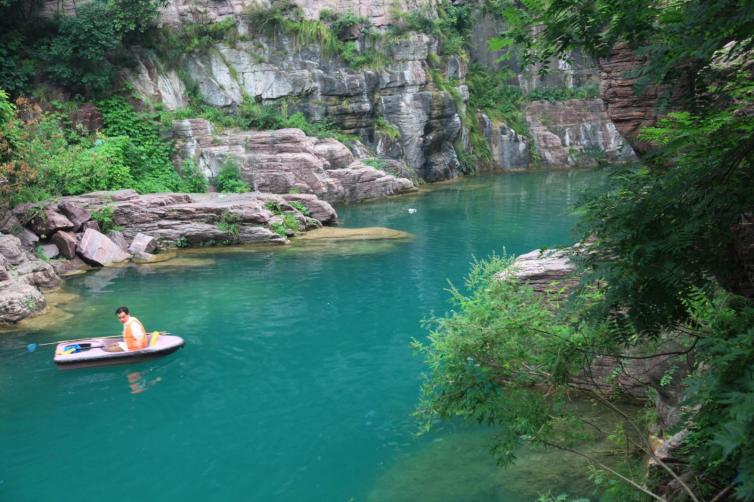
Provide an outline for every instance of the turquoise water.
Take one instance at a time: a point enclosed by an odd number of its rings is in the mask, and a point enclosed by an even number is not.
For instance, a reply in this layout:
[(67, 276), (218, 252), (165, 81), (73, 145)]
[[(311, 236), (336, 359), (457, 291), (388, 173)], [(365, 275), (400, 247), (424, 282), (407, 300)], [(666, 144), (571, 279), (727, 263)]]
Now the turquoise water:
[[(63, 308), (74, 315), (59, 322), (59, 330), (0, 335), (0, 501), (135, 500), (529, 500), (546, 491), (590, 494), (580, 463), (557, 452), (523, 451), (521, 464), (509, 472), (497, 468), (485, 448), (489, 441), (488, 431), (448, 426), (416, 440), (416, 425), (410, 414), (416, 402), (421, 361), (408, 349), (411, 338), (425, 336), (420, 319), (447, 310), (447, 280), (461, 283), (473, 256), (484, 257), (494, 251), (514, 253), (571, 242), (575, 218), (567, 208), (600, 173), (554, 172), (480, 177), (438, 187), (420, 195), (338, 209), (343, 227), (383, 226), (410, 232), (414, 238), (394, 242), (340, 243), (327, 246), (298, 245), (253, 251), (188, 254), (196, 262), (179, 266), (106, 269), (67, 281), (66, 289), (82, 297)], [(126, 304), (149, 330), (168, 330), (185, 337), (186, 347), (178, 353), (156, 361), (130, 366), (60, 371), (52, 364), (52, 346), (27, 354), (25, 344), (120, 332), (113, 311), (119, 304)]]

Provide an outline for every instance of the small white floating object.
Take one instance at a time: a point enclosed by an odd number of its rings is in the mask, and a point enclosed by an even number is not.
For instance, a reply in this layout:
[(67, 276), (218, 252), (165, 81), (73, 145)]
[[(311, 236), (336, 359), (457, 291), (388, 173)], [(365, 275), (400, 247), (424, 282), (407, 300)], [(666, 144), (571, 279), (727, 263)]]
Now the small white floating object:
[(414, 208), (409, 208), (408, 210), (409, 214), (413, 214), (416, 213), (417, 210)]

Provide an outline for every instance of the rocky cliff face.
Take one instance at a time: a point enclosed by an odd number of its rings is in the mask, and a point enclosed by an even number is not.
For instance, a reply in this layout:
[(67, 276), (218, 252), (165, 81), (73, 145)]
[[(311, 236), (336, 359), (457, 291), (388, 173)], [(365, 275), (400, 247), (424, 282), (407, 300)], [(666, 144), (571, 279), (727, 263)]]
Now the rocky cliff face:
[[(236, 42), (233, 46), (219, 43), (209, 50), (186, 54), (177, 64), (169, 65), (152, 54), (143, 55), (136, 68), (127, 75), (135, 90), (153, 101), (160, 101), (169, 109), (179, 108), (188, 103), (186, 85), (178, 77), (178, 73), (189, 76), (201, 99), (212, 106), (233, 110), (248, 96), (262, 103), (280, 103), (283, 99), (291, 102), (290, 111), (302, 111), (311, 120), (329, 120), (346, 133), (358, 135), (378, 154), (403, 161), (420, 177), (431, 181), (451, 178), (457, 175), (459, 164), (453, 144), (462, 129), (455, 101), (448, 92), (435, 90), (429, 77), (428, 56), (436, 51), (436, 42), (425, 34), (416, 34), (388, 46), (378, 48), (390, 61), (382, 68), (353, 70), (335, 55), (324, 55), (316, 43), (299, 46), (293, 37), (285, 35), (270, 37), (254, 32), (245, 21), (238, 20), (238, 30), (248, 40)], [(378, 116), (397, 130), (400, 136), (393, 141), (374, 126)]]
[[(484, 135), (489, 145), (496, 166), (505, 169), (523, 169), (535, 164), (547, 167), (556, 168), (594, 165), (598, 159), (613, 162), (624, 162), (636, 159), (633, 149), (623, 140), (622, 133), (611, 120), (601, 99), (572, 99), (561, 101), (532, 101), (525, 106), (525, 121), (529, 131), (515, 131), (506, 124), (492, 121), (486, 116), (482, 117)], [(551, 58), (548, 64), (548, 72), (541, 75), (539, 67), (523, 68), (516, 59), (515, 54), (510, 54), (503, 58), (505, 51), (491, 51), (488, 46), (488, 39), (505, 31), (505, 23), (487, 14), (479, 14), (471, 37), (470, 52), (472, 62), (491, 72), (506, 71), (512, 76), (510, 85), (516, 84), (525, 95), (544, 89), (572, 89), (598, 85), (602, 75), (597, 65), (582, 53), (576, 52), (569, 55), (569, 61)]]
[(626, 75), (635, 70), (646, 63), (646, 59), (635, 54), (626, 43), (622, 43), (615, 46), (608, 57), (599, 60), (600, 76), (600, 94), (606, 105), (608, 116), (618, 130), (630, 143), (635, 150), (640, 154), (647, 152), (649, 145), (638, 141), (637, 136), (641, 127), (653, 125), (657, 118), (657, 101), (659, 93), (658, 88), (651, 86), (646, 87), (643, 92), (639, 93), (635, 90), (635, 85), (638, 79)]
[(526, 109), (526, 119), (542, 164), (553, 167), (558, 166), (588, 165), (595, 163), (597, 159), (605, 159), (612, 162), (623, 162), (637, 159), (632, 148), (626, 143), (614, 124), (608, 117), (601, 99), (579, 100), (574, 99), (555, 103), (541, 101), (529, 103)]

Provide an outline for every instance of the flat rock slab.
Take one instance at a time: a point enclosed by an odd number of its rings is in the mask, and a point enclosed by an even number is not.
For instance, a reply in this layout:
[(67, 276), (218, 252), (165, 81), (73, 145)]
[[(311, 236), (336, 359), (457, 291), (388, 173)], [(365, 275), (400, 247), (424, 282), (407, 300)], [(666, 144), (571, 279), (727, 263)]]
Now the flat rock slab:
[(87, 229), (78, 245), (78, 253), (86, 260), (102, 266), (107, 266), (128, 260), (131, 256), (124, 251), (108, 237), (97, 231), (92, 229)]
[(382, 240), (409, 239), (413, 237), (413, 234), (407, 232), (381, 227), (347, 228), (331, 227), (323, 227), (323, 228), (310, 231), (298, 238), (299, 241), (316, 240), (336, 240), (345, 241), (368, 240)]

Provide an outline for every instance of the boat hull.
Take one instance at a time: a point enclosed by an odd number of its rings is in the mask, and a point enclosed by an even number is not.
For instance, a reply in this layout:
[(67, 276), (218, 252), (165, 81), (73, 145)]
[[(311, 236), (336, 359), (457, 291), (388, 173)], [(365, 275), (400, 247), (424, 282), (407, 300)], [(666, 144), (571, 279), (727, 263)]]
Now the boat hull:
[(154, 345), (141, 350), (113, 352), (104, 349), (117, 344), (117, 340), (102, 338), (94, 338), (78, 340), (75, 343), (86, 350), (69, 354), (62, 354), (66, 347), (70, 346), (75, 342), (66, 342), (57, 344), (54, 361), (60, 369), (68, 369), (129, 364), (134, 364), (168, 355), (176, 351), (184, 346), (184, 340), (176, 335), (161, 334)]

